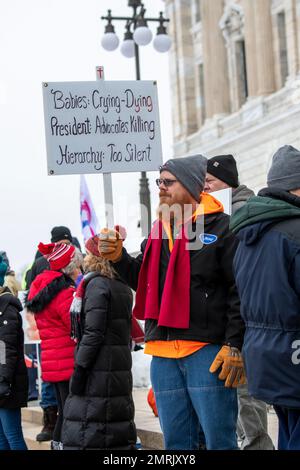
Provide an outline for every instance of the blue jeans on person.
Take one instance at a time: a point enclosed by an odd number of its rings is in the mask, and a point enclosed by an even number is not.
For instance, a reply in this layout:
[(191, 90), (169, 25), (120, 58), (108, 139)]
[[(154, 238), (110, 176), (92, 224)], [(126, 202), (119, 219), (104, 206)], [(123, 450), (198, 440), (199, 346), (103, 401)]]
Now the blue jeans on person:
[(25, 345), (25, 353), (32, 362), (32, 366), (30, 367), (27, 366), (28, 380), (28, 401), (31, 401), (36, 400), (40, 397), (38, 397), (39, 393), (37, 384), (37, 380), (38, 376), (37, 373), (37, 369), (38, 368), (34, 367), (37, 357), (36, 350), (36, 345), (28, 344), (29, 345)]
[(277, 415), (279, 422), (278, 445), (278, 450), (300, 450), (300, 409), (293, 409), (282, 407), (283, 406), (274, 405), (274, 409)]
[(45, 409), (49, 407), (56, 406), (57, 406), (57, 401), (55, 389), (54, 384), (49, 382), (42, 382), (41, 389), (41, 398), (40, 405), (42, 409)]
[(180, 359), (153, 357), (151, 364), (151, 380), (155, 396), (160, 422), (164, 437), (165, 449), (170, 450), (195, 450), (199, 449), (200, 423), (205, 437), (206, 446), (207, 450), (238, 450), (236, 430), (238, 410), (236, 389), (225, 388), (224, 381), (218, 379), (219, 371), (213, 374), (209, 372), (209, 368), (220, 349), (219, 345), (208, 345), (188, 356)]
[(21, 408), (14, 409), (0, 408), (0, 450), (27, 450), (27, 448), (23, 435), (21, 423)]
[[(43, 410), (49, 407), (57, 406), (57, 401), (55, 389), (54, 384), (51, 382), (46, 382), (42, 381), (41, 388), (41, 398), (40, 405)], [(41, 345), (39, 345), (39, 358), (41, 364)]]

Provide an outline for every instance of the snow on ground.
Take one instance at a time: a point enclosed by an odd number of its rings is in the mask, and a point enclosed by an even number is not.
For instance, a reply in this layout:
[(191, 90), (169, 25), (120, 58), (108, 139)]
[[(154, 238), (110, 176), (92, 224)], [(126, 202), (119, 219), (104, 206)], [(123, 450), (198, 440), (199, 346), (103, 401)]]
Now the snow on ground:
[(144, 354), (144, 350), (139, 350), (141, 351), (132, 352), (132, 358), (133, 364), (132, 368), (133, 382), (133, 387), (141, 387), (146, 388), (150, 387), (150, 368), (151, 356)]

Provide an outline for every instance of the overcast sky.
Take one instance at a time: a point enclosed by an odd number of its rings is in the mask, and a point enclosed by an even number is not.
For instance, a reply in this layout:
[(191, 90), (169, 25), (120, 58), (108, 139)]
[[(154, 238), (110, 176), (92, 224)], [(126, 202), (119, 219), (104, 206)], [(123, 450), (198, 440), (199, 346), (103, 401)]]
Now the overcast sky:
[[(113, 15), (131, 14), (131, 9), (127, 7), (127, 0), (25, 0), (10, 0), (0, 4), (0, 159), (1, 163), (0, 204), (1, 223), (0, 240), (0, 249), (7, 251), (12, 268), (18, 271), (26, 264), (31, 262), (39, 241), (49, 242), (51, 228), (56, 225), (66, 225), (82, 242), (79, 207), (79, 176), (48, 176), (47, 172), (42, 93), (42, 81), (89, 81), (95, 79), (95, 65), (105, 65), (105, 80), (135, 80), (134, 59), (124, 59), (119, 50), (109, 53), (103, 50), (100, 43), (105, 24), (100, 18), (111, 7)], [(158, 81), (163, 156), (164, 160), (172, 157), (172, 141), (168, 55), (156, 53), (151, 44), (140, 50), (142, 79)], [(139, 235), (135, 230), (135, 219), (139, 219), (138, 208), (139, 174), (113, 175), (113, 185), (115, 208), (118, 222), (129, 227), (129, 243)], [(87, 175), (87, 181), (100, 224), (104, 226), (102, 175)], [(144, 0), (149, 16), (158, 16), (158, 12), (165, 9), (162, 0)], [(152, 207), (157, 205), (157, 193), (154, 183), (157, 173), (148, 173), (151, 181)], [(119, 37), (123, 39), (124, 25), (119, 23), (116, 29)], [(151, 29), (155, 35), (157, 25), (151, 24)]]

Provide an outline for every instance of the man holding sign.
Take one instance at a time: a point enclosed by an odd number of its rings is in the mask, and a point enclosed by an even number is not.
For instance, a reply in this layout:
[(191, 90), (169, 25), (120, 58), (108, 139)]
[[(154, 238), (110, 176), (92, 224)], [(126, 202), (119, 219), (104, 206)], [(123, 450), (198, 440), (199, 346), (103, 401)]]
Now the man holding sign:
[(169, 160), (160, 169), (160, 178), (156, 181), (159, 188), (159, 218), (154, 224), (148, 239), (143, 242), (141, 248), (142, 253), (136, 258), (131, 257), (122, 246), (122, 240), (117, 231), (104, 229), (100, 235), (99, 250), (104, 257), (114, 263), (114, 268), (136, 293), (136, 302), (134, 314), (137, 318), (145, 320), (145, 353), (153, 356), (151, 367), (151, 377), (166, 449), (173, 450), (194, 450), (199, 448), (199, 422), (204, 430), (207, 449), (237, 449), (236, 435), (237, 403), (235, 386), (244, 383), (243, 361), (239, 352), (242, 346), (244, 326), (239, 313), (239, 302), (232, 270), (232, 264), (236, 246), (235, 238), (229, 230), (229, 217), (224, 214), (222, 205), (210, 195), (203, 193), (206, 171), (207, 159), (200, 155)]

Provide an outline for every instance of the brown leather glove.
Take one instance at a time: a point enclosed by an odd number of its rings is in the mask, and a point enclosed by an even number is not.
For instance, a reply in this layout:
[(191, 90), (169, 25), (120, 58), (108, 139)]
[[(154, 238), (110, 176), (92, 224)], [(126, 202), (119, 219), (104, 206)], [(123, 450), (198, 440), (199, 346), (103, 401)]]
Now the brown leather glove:
[(123, 241), (121, 236), (119, 232), (113, 229), (104, 228), (100, 231), (98, 248), (101, 255), (106, 259), (110, 261), (115, 262), (119, 261), (122, 255), (122, 251)]
[(218, 377), (221, 380), (225, 380), (225, 387), (233, 388), (237, 387), (246, 383), (246, 379), (243, 360), (242, 356), (239, 350), (236, 348), (224, 345), (221, 349), (215, 358), (209, 370), (211, 373), (215, 373), (222, 365), (221, 371)]

